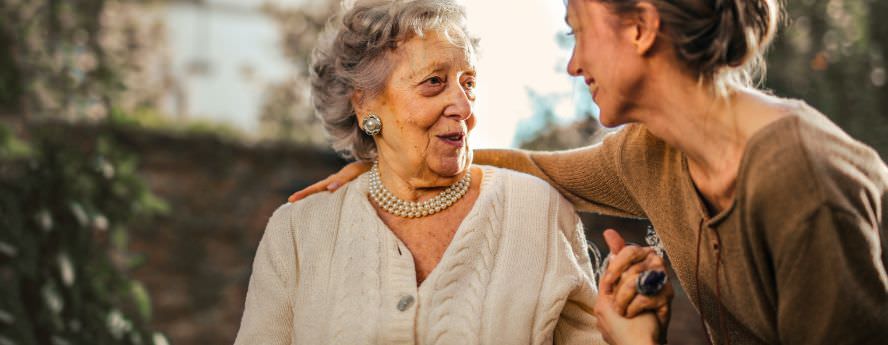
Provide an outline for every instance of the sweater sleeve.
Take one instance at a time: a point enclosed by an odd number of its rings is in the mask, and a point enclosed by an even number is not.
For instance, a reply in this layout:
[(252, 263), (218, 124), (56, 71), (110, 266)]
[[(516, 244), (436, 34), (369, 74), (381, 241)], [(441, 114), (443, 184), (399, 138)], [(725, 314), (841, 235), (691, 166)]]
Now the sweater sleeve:
[(554, 330), (554, 344), (581, 344), (585, 345), (606, 344), (597, 326), (597, 319), (593, 313), (594, 304), (598, 294), (585, 238), (583, 224), (573, 211), (572, 207), (561, 197), (560, 202), (559, 226), (562, 239), (569, 245), (570, 251), (568, 255), (573, 276), (576, 277), (575, 284), (569, 292)]
[(615, 216), (630, 217), (644, 217), (642, 209), (632, 198), (623, 179), (621, 168), (622, 150), (634, 129), (625, 128), (609, 135), (599, 144), (571, 150), (549, 152), (499, 149), (493, 150), (478, 150), (473, 154), (476, 163), (496, 166), (533, 175), (544, 180), (554, 187), (579, 210)]
[(778, 327), (780, 343), (787, 344), (868, 344), (881, 342), (888, 338), (888, 279), (886, 275), (884, 218), (881, 224), (864, 215), (823, 205), (811, 214), (795, 231), (790, 241), (786, 241), (775, 264), (776, 282), (778, 290)]
[(253, 270), (250, 280), (240, 327), (235, 341), (236, 345), (245, 344), (291, 344), (292, 313), (292, 307), (288, 292), (295, 282), (298, 272), (294, 245), (290, 230), (289, 213), (292, 206), (284, 205), (277, 210), (270, 219), (259, 245), (253, 263)]

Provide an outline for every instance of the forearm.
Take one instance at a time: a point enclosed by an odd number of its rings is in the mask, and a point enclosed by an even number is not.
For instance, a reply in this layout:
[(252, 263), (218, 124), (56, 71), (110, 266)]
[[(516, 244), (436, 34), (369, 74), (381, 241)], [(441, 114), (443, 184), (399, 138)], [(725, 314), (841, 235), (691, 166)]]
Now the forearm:
[(474, 163), (482, 165), (488, 165), (513, 170), (532, 175), (545, 180), (551, 183), (545, 173), (535, 164), (527, 151), (511, 149), (480, 149), (473, 152), (473, 159)]
[[(626, 186), (619, 179), (612, 152), (604, 145), (597, 145), (566, 151), (532, 151), (508, 149), (494, 149), (474, 150), (473, 161), (478, 164), (489, 165), (521, 172), (540, 178), (555, 188), (580, 211), (590, 212), (623, 217), (643, 217), (643, 212), (631, 197)], [(619, 146), (619, 142), (613, 142), (611, 146)]]
[[(583, 197), (576, 195), (566, 186), (559, 179), (561, 167), (559, 164), (549, 164), (545, 170), (534, 158), (533, 154), (538, 152), (512, 149), (484, 149), (482, 150), (475, 150), (473, 154), (473, 161), (478, 164), (485, 165), (489, 165), (520, 172), (534, 176), (543, 180), (555, 188), (578, 209), (587, 210), (583, 206), (585, 201)], [(556, 174), (550, 174), (554, 171)]]

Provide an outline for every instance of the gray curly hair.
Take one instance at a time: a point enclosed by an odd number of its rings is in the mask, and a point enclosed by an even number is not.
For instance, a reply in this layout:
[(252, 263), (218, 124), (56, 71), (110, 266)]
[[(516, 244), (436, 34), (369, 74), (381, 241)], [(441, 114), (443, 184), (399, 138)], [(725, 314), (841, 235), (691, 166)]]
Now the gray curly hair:
[(383, 91), (394, 66), (391, 54), (400, 44), (414, 37), (423, 37), (423, 31), (437, 31), (455, 45), (471, 52), (477, 51), (478, 40), (470, 35), (466, 28), (465, 9), (452, 0), (394, 0), (384, 1), (374, 0), (364, 1), (358, 0), (342, 14), (341, 19), (334, 18), (327, 27), (313, 53), (310, 68), (312, 103), (330, 138), (334, 149), (347, 159), (370, 160), (375, 159), (377, 152), (374, 140), (359, 129), (357, 115), (351, 101), (355, 90), (361, 90), (364, 97), (375, 97)]

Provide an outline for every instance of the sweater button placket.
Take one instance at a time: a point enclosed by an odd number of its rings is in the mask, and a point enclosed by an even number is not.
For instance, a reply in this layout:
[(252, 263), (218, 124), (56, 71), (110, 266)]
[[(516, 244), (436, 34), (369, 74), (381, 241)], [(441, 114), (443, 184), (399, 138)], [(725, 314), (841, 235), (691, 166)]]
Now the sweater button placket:
[(718, 236), (716, 233), (717, 230), (710, 226), (705, 226), (705, 230), (710, 234), (708, 234), (710, 245), (713, 250), (713, 251), (718, 252), (720, 248), (720, 245)]
[(397, 305), (397, 309), (402, 312), (408, 309), (414, 303), (415, 299), (412, 295), (409, 295), (402, 297), (399, 301)]

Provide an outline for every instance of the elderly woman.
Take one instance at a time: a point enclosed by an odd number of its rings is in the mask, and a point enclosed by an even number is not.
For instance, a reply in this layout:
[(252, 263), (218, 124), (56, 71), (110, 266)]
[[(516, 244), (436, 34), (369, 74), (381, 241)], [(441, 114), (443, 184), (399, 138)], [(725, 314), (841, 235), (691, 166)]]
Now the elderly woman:
[[(570, 203), (539, 178), (498, 168), (473, 166), (468, 137), (476, 122), (473, 111), (475, 80), (474, 54), (476, 42), (466, 33), (463, 10), (449, 0), (420, 0), (408, 2), (357, 2), (330, 30), (328, 39), (320, 43), (311, 65), (314, 105), (339, 151), (373, 165), (370, 170), (334, 193), (318, 194), (296, 203), (282, 206), (272, 216), (257, 251), (237, 344), (541, 344), (545, 343), (602, 344), (592, 311), (596, 295), (584, 234)], [(648, 343), (652, 342), (657, 328), (656, 318), (649, 314), (628, 321)]]

